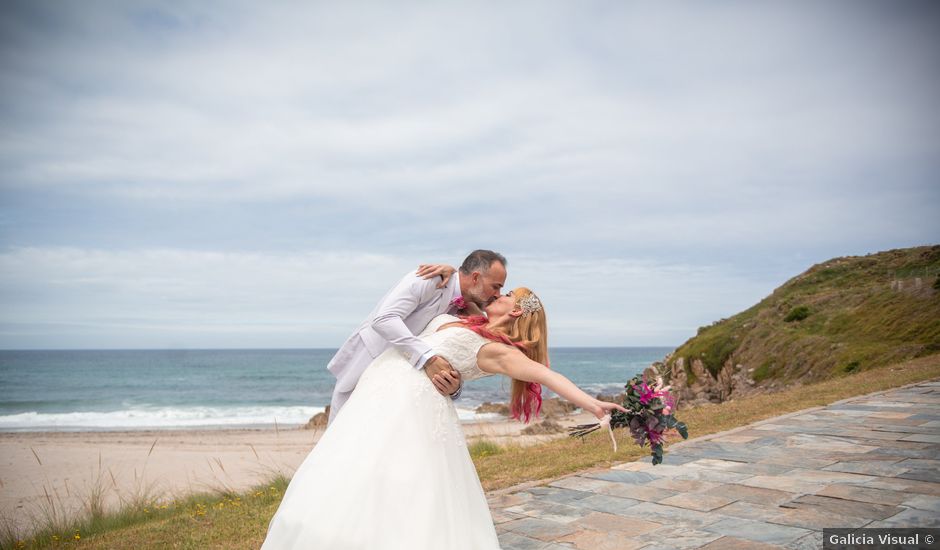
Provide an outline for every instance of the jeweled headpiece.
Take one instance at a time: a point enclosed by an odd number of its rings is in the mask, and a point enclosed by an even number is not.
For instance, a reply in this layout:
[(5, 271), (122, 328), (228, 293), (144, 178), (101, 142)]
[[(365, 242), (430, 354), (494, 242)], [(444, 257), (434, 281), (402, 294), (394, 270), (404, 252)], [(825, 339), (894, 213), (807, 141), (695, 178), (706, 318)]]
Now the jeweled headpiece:
[(524, 314), (529, 314), (542, 310), (542, 305), (536, 294), (530, 293), (516, 303), (522, 310)]

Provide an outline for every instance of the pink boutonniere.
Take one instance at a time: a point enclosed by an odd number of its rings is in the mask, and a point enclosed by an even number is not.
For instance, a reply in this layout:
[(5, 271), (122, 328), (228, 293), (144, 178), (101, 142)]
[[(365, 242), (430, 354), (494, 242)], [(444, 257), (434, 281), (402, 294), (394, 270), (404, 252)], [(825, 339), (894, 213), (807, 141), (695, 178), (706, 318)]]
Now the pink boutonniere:
[(467, 307), (466, 301), (464, 300), (463, 296), (458, 296), (450, 301), (450, 306), (451, 306), (460, 311), (465, 310)]

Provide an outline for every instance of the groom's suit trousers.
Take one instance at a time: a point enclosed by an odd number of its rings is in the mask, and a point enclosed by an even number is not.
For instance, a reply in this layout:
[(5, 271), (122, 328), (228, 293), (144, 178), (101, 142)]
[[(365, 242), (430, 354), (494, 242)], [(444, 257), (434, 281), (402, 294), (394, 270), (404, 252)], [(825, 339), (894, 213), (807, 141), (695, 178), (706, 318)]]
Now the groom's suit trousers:
[[(331, 400), (330, 411), (328, 423), (331, 424), (338, 413), (352, 394), (356, 386), (349, 387), (341, 383), (337, 382), (334, 388)], [(349, 353), (347, 361), (353, 364), (366, 365), (370, 364), (374, 358), (365, 346), (361, 345), (353, 348)]]

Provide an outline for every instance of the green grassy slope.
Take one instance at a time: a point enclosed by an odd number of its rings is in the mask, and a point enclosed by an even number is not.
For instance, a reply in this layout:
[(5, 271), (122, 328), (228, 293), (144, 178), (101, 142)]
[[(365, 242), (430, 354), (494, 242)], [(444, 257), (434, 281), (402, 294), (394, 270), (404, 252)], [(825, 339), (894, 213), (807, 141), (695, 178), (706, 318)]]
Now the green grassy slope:
[(904, 360), (940, 352), (940, 245), (883, 251), (865, 256), (836, 258), (817, 265), (787, 282), (758, 304), (732, 317), (699, 329), (698, 334), (679, 347), (668, 360), (672, 363), (683, 357), (689, 385), (698, 381), (690, 364), (697, 358), (711, 377), (717, 377), (722, 369), (745, 373), (758, 387), (772, 383), (778, 386), (798, 381), (809, 382), (878, 367)]

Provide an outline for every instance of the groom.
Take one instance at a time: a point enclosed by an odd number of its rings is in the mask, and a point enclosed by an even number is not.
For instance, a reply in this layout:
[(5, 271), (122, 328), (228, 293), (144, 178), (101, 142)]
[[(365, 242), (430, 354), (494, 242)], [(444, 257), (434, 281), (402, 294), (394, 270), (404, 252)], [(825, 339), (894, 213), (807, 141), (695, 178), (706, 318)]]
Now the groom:
[(338, 379), (332, 397), (329, 420), (330, 424), (352, 393), (362, 374), (374, 358), (393, 346), (417, 369), (422, 369), (441, 394), (455, 398), (459, 396), (461, 386), (460, 375), (444, 358), (433, 354), (433, 349), (416, 337), (436, 315), (456, 311), (461, 298), (482, 308), (499, 296), (506, 279), (506, 260), (501, 254), (488, 250), (475, 250), (464, 260), (455, 277), (451, 277), (445, 286), (439, 287), (437, 278), (425, 279), (412, 272), (406, 275), (394, 288), (390, 290), (368, 317), (338, 351), (326, 368)]

